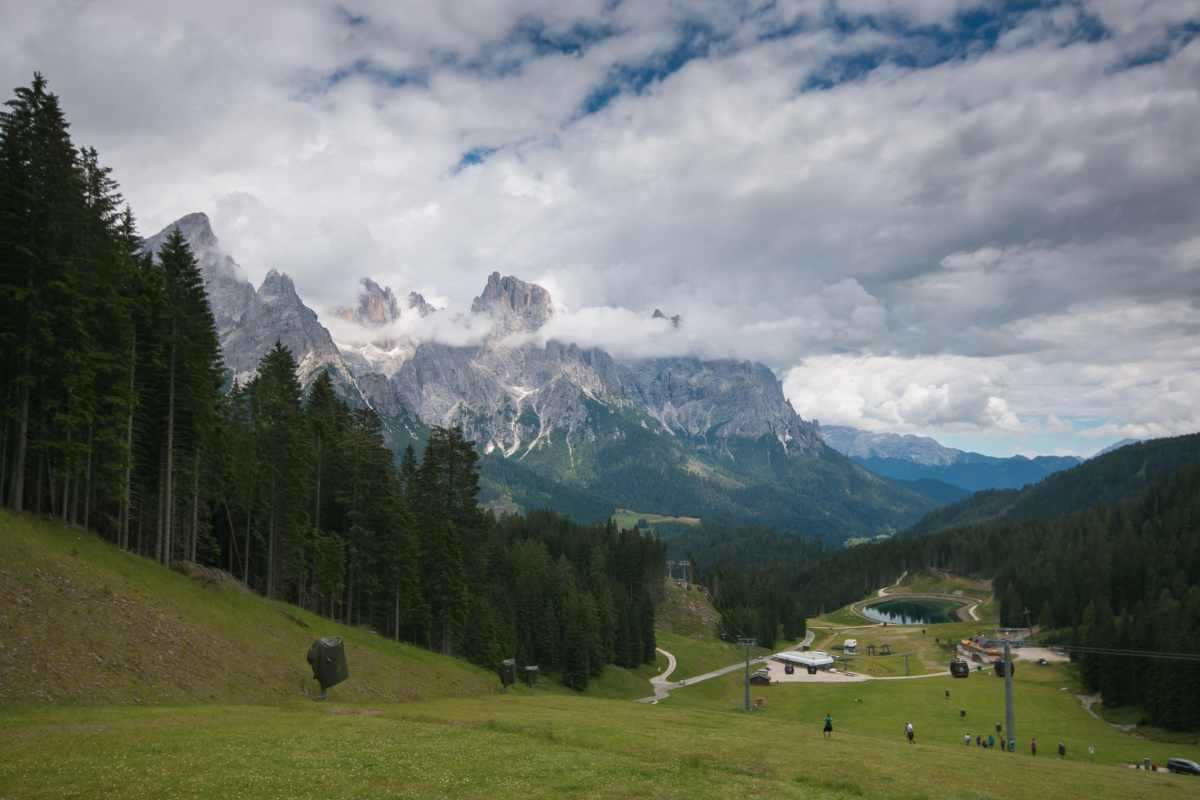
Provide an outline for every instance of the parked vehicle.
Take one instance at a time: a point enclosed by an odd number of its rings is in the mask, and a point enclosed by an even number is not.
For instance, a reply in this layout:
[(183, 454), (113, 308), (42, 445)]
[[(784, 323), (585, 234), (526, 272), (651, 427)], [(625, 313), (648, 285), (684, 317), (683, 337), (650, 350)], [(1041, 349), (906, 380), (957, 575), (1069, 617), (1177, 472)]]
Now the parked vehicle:
[(1193, 760), (1182, 758), (1168, 758), (1167, 767), (1170, 772), (1180, 774), (1188, 774), (1200, 776), (1200, 764)]

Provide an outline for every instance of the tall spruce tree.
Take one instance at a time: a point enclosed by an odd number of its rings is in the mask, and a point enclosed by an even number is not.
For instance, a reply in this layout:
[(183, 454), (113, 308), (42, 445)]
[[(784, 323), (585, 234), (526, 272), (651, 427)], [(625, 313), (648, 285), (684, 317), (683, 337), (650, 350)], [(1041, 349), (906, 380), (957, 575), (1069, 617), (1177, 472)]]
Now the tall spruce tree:
[(305, 496), (308, 438), (305, 434), (301, 405), (301, 389), (296, 372), (296, 363), (290, 351), (278, 342), (260, 361), (257, 375), (249, 385), (255, 441), (261, 455), (265, 474), (260, 481), (266, 519), (265, 595), (274, 598), (283, 580), (295, 577), (295, 556), (302, 551), (307, 522)]

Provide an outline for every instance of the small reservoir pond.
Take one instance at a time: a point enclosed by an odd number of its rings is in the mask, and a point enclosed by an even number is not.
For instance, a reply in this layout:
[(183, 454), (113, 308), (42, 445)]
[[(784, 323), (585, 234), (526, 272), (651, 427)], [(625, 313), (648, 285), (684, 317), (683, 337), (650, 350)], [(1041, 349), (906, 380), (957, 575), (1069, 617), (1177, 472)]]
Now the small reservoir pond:
[(929, 598), (898, 598), (885, 600), (863, 607), (862, 612), (867, 618), (877, 622), (886, 622), (892, 624), (933, 624), (954, 622), (958, 620), (956, 610), (964, 604), (958, 601)]

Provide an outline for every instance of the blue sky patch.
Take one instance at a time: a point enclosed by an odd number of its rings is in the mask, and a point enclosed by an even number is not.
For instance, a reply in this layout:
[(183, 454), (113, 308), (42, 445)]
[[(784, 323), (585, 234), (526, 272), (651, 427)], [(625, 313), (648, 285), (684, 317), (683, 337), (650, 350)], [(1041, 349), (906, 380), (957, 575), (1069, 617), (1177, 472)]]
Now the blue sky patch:
[(430, 73), (428, 68), (421, 67), (401, 70), (386, 68), (379, 65), (366, 58), (362, 58), (338, 69), (326, 76), (324, 89), (328, 90), (346, 80), (356, 77), (362, 77), (372, 82), (392, 88), (399, 88), (411, 86), (427, 88), (430, 80)]
[(452, 170), (452, 174), (457, 174), (465, 169), (472, 166), (481, 164), (501, 148), (496, 147), (482, 146), (477, 146), (463, 153), (458, 162)]
[(368, 23), (369, 19), (366, 15), (355, 13), (345, 6), (339, 5), (335, 10), (338, 19), (341, 23), (350, 27), (358, 27)]
[(1170, 27), (1161, 41), (1155, 43), (1125, 58), (1115, 66), (1114, 71), (1118, 71), (1135, 68), (1165, 61), (1188, 44), (1200, 34), (1200, 20), (1193, 20), (1188, 22)]
[(576, 118), (599, 112), (622, 93), (640, 94), (653, 84), (661, 81), (677, 72), (693, 60), (707, 57), (725, 38), (715, 33), (709, 24), (696, 20), (679, 26), (676, 42), (670, 47), (653, 54), (641, 62), (614, 65), (602, 83), (592, 89), (582, 102), (575, 116)]
[[(836, 55), (813, 72), (802, 87), (804, 91), (829, 89), (846, 82), (861, 79), (885, 64), (908, 69), (925, 69), (980, 56), (993, 49), (1001, 37), (1021, 24), (1028, 15), (1064, 5), (1060, 2), (1032, 0), (1012, 1), (1001, 5), (970, 8), (957, 13), (946, 25), (914, 25), (904, 17), (896, 14), (852, 16), (831, 10), (825, 21), (830, 28), (843, 37), (866, 31), (888, 35), (893, 43), (854, 53)], [(1079, 41), (1095, 42), (1109, 35), (1098, 17), (1081, 11), (1077, 16), (1074, 28), (1066, 34), (1063, 44)]]

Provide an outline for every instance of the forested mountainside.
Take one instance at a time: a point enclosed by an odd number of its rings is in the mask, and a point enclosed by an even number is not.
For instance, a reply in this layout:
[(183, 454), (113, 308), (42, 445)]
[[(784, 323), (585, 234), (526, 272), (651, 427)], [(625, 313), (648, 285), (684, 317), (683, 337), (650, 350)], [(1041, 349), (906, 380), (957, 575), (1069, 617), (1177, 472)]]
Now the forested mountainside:
[[(800, 614), (815, 615), (860, 599), (897, 579), (902, 573), (933, 569), (991, 579), (1000, 603), (1001, 623), (1012, 625), (1036, 624), (1065, 644), (1174, 653), (1200, 653), (1200, 461), (1196, 451), (1197, 435), (1126, 447), (1076, 468), (1061, 497), (1023, 507), (1020, 517), (1011, 514), (926, 535), (897, 537), (884, 542), (839, 550), (754, 529), (729, 530), (724, 537), (702, 528), (671, 540), (672, 552), (690, 554), (709, 585), (718, 587), (736, 574), (738, 581), (788, 595)], [(1180, 729), (1200, 728), (1200, 700), (1190, 688), (1200, 684), (1200, 663), (1113, 655), (1081, 655), (1082, 674), (1089, 689), (1100, 690), (1109, 705), (1140, 704), (1153, 724)]]
[(1017, 520), (1047, 518), (1064, 515), (1101, 503), (1119, 503), (1138, 497), (1157, 481), (1173, 473), (1181, 466), (1200, 462), (1200, 433), (1185, 436), (1159, 439), (1131, 444), (1093, 458), (1073, 468), (1052, 475), (1040, 482), (1021, 490), (979, 492), (962, 501), (931, 512), (902, 535), (917, 535), (999, 519)]
[(868, 432), (849, 427), (824, 425), (821, 430), (827, 444), (877, 474), (903, 481), (936, 480), (969, 492), (993, 489), (1017, 489), (1036, 483), (1051, 474), (1078, 465), (1082, 459), (1070, 456), (1038, 456), (1031, 459), (1021, 455), (1003, 458), (947, 447), (928, 437)]
[(278, 339), (248, 371), (238, 373), (228, 394), (218, 327), (195, 254), (180, 229), (173, 230), (149, 253), (136, 234), (133, 216), (95, 150), (73, 146), (58, 99), (39, 75), (7, 104), (0, 122), (0, 393), (6, 413), (0, 427), (0, 502), (15, 512), (33, 512), (92, 530), (119, 546), (168, 564), (182, 559), (225, 568), (258, 592), (397, 638), (491, 666), (505, 653), (560, 673), (565, 684), (581, 689), (607, 662), (633, 666), (654, 659), (653, 610), (663, 571), (663, 547), (652, 538), (606, 525), (582, 527), (550, 514), (498, 520), (478, 507), (478, 450), (457, 428), (432, 427), (420, 459), (409, 449), (399, 464), (385, 445), (380, 418), (370, 406), (349, 407), (334, 388), (338, 372), (331, 363), (308, 372)]

